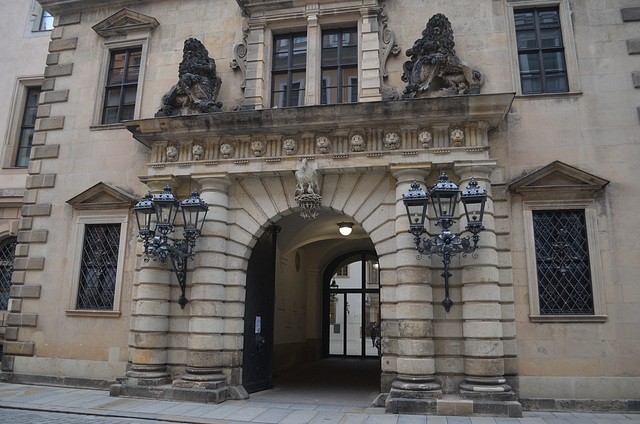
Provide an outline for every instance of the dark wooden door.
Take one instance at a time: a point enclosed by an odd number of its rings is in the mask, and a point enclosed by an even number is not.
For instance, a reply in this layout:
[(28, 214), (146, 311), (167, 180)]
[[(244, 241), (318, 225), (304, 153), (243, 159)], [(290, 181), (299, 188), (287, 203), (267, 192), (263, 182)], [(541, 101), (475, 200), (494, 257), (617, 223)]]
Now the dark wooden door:
[(256, 243), (249, 261), (247, 271), (245, 306), (243, 368), (243, 385), (248, 393), (252, 393), (272, 388), (272, 363), (275, 281), (275, 270), (276, 238), (280, 228), (276, 226), (271, 226)]

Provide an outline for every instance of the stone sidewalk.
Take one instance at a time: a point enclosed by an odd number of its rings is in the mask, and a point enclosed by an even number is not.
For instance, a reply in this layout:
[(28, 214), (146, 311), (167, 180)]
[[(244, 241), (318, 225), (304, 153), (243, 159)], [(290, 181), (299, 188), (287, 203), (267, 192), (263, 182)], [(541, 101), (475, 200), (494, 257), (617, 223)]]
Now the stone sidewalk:
[(570, 412), (526, 412), (522, 418), (427, 416), (385, 414), (383, 408), (314, 403), (291, 403), (256, 400), (228, 401), (218, 405), (207, 404), (110, 397), (107, 391), (71, 388), (0, 383), (0, 423), (8, 410), (20, 410), (72, 414), (79, 416), (96, 417), (131, 418), (140, 421), (208, 424), (258, 423), (264, 424), (489, 424), (640, 424), (640, 414), (626, 414)]

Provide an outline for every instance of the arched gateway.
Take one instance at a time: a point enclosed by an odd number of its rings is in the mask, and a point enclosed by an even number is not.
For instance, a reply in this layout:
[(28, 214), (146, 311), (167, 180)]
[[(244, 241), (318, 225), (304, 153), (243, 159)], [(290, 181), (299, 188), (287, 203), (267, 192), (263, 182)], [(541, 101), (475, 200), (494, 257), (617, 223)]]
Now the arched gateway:
[[(379, 263), (379, 325), (381, 336), (381, 393), (389, 411), (432, 410), (444, 392), (475, 399), (475, 392), (465, 394), (459, 387), (478, 387), (479, 398), (503, 390), (505, 379), (516, 372), (511, 359), (516, 355), (503, 347), (505, 322), (514, 319), (500, 310), (511, 287), (499, 287), (491, 174), (496, 162), (489, 157), (488, 131), (502, 121), (514, 96), (500, 94), (322, 106), (312, 110), (300, 108), (235, 112), (233, 121), (214, 114), (139, 120), (126, 124), (136, 139), (151, 149), (151, 159), (144, 182), (155, 192), (170, 182), (182, 196), (197, 187), (210, 208), (187, 286), (188, 305), (184, 311), (156, 299), (174, 297), (168, 274), (152, 264), (139, 263), (134, 292), (135, 310), (132, 315), (130, 369), (119, 393), (125, 394), (173, 381), (175, 390), (204, 389), (211, 402), (247, 395), (243, 382), (248, 372), (246, 334), (253, 330), (254, 351), (264, 342), (262, 314), (246, 319), (253, 306), (245, 303), (252, 255), (261, 250), (261, 237), (276, 225), (281, 228), (278, 238), (287, 240), (286, 247), (268, 262), (290, 281), (314, 280), (304, 302), (275, 303), (274, 315), (275, 327), (286, 329), (274, 355), (297, 357), (308, 351), (322, 353), (322, 311), (310, 311), (323, 305), (307, 299), (323, 299), (322, 274), (331, 261), (354, 250), (374, 251)], [(412, 182), (433, 184), (443, 169), (464, 186), (474, 177), (489, 193), (479, 258), (470, 266), (463, 260), (452, 263), (451, 296), (455, 303), (449, 314), (438, 308), (443, 290), (438, 261), (418, 260), (402, 201)], [(316, 174), (318, 191), (313, 204), (302, 204), (299, 185), (294, 174), (305, 165)], [(354, 222), (354, 235), (362, 237), (354, 244), (346, 244), (335, 223), (346, 220)], [(319, 335), (298, 346), (299, 333)], [(236, 122), (252, 122), (250, 133), (244, 133)], [(344, 294), (343, 314), (349, 301), (347, 292), (333, 291), (338, 298)], [(503, 392), (495, 400), (510, 401), (514, 393)], [(365, 289), (359, 295), (367, 302)], [(452, 145), (450, 135), (458, 136)]]

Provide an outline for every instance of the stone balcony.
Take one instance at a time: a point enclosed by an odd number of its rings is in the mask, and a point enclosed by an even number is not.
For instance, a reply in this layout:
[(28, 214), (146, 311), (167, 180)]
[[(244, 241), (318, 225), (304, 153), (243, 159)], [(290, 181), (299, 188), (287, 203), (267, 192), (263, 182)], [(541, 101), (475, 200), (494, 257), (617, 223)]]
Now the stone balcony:
[(489, 130), (498, 126), (508, 112), (514, 97), (514, 93), (504, 93), (333, 105), (243, 111), (145, 119), (125, 122), (127, 128), (139, 142), (150, 148), (149, 175), (223, 173), (231, 175), (275, 175), (288, 173), (297, 168), (302, 157), (316, 163), (317, 169), (324, 173), (349, 168), (355, 170), (387, 169), (391, 163), (397, 166), (423, 164), (451, 163), (464, 160), (484, 160), (489, 158)]

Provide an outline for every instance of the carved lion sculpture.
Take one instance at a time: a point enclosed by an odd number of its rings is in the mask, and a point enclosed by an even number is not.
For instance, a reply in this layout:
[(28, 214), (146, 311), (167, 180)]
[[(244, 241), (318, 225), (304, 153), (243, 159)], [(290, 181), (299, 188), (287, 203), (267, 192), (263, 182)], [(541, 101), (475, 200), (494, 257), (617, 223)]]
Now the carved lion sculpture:
[(457, 57), (454, 48), (455, 44), (451, 24), (444, 14), (436, 14), (428, 22), (421, 39), (416, 40), (412, 48), (405, 53), (411, 60), (404, 62), (402, 80), (408, 84), (404, 91), (403, 98), (432, 97), (474, 93), (479, 93), (480, 86), (484, 83), (484, 75), (479, 69), (472, 67)]
[(183, 51), (183, 59), (179, 67), (179, 80), (163, 98), (163, 104), (160, 110), (156, 113), (156, 117), (217, 112), (222, 107), (222, 103), (216, 100), (221, 86), (221, 79), (216, 74), (216, 65), (214, 59), (210, 58), (207, 50), (201, 42), (194, 38), (190, 38), (185, 41)]

